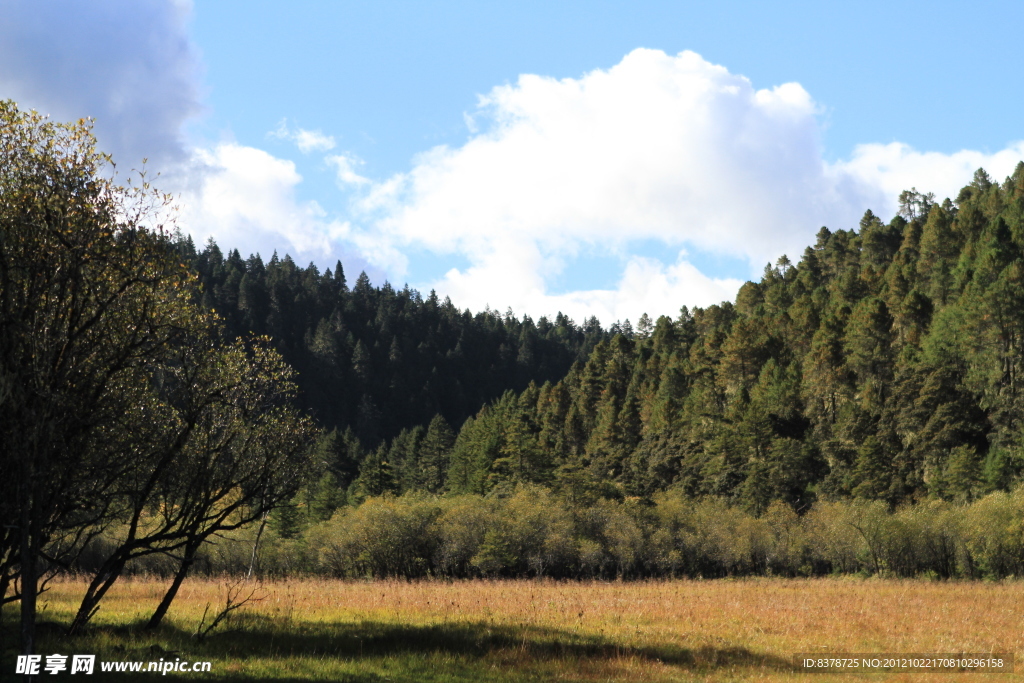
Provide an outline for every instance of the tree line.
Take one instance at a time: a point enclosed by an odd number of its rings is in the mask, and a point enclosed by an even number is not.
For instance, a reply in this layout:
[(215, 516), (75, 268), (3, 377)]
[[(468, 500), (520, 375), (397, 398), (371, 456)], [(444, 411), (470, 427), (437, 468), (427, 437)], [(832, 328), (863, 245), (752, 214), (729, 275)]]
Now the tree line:
[[(302, 403), (330, 431), (317, 452), (326, 469), (297, 502), (332, 509), (370, 496), (411, 491), (488, 494), (526, 483), (544, 485), (571, 498), (647, 496), (677, 488), (693, 497), (718, 496), (758, 513), (778, 499), (802, 512), (817, 499), (850, 496), (884, 501), (891, 506), (931, 498), (970, 500), (989, 491), (1010, 488), (1024, 470), (1024, 445), (1021, 441), (1021, 336), (1024, 331), (1024, 165), (1003, 182), (995, 182), (981, 169), (953, 201), (910, 190), (901, 194), (899, 214), (886, 224), (869, 210), (854, 230), (822, 228), (796, 264), (785, 256), (740, 290), (734, 301), (660, 317), (603, 328), (592, 318), (580, 328), (561, 314), (554, 321), (466, 311), (411, 290), (371, 286), (364, 273), (349, 290), (341, 264), (322, 273), (274, 256), (265, 266), (257, 255), (243, 261), (235, 249), (225, 259), (213, 242), (198, 252), (188, 239), (178, 239), (177, 250), (200, 274), (203, 302), (223, 315), (230, 333), (267, 333), (297, 371)], [(294, 513), (278, 512), (278, 520), (287, 527)]]
[[(778, 499), (803, 513), (817, 500), (849, 497), (883, 501), (892, 507), (929, 499), (969, 501), (991, 491), (1012, 489), (1024, 470), (1024, 384), (1024, 166), (1000, 184), (980, 169), (954, 200), (940, 202), (913, 189), (900, 195), (900, 213), (886, 224), (868, 210), (856, 230), (822, 230), (795, 265), (785, 255), (757, 281), (744, 284), (734, 301), (648, 320), (600, 341), (558, 381), (532, 382), (521, 392), (508, 391), (449, 433), (432, 423), (429, 429), (410, 429), (363, 458), (354, 494), (361, 496), (417, 490), (498, 495), (520, 484), (543, 484), (571, 500), (649, 498), (660, 491), (679, 491), (692, 498), (718, 497), (758, 514)], [(435, 442), (449, 445), (438, 454)]]
[(322, 272), (313, 264), (297, 266), (289, 255), (279, 258), (276, 251), (266, 263), (258, 253), (244, 259), (236, 248), (229, 250), (226, 257), (212, 238), (199, 250), (188, 236), (178, 235), (174, 246), (182, 261), (198, 274), (201, 305), (222, 317), (227, 337), (267, 336), (297, 374), (300, 405), (326, 429), (349, 430), (367, 450), (396, 437), (401, 430), (427, 424), (439, 413), (449, 425), (457, 425), (508, 390), (521, 391), (531, 382), (558, 381), (576, 360), (585, 359), (597, 343), (611, 336), (594, 317), (579, 325), (561, 313), (552, 320), (486, 310), (475, 314), (458, 308), (447, 298), (441, 300), (433, 291), (426, 297), (406, 286), (399, 290), (387, 282), (375, 288), (364, 271), (350, 287), (341, 261)]

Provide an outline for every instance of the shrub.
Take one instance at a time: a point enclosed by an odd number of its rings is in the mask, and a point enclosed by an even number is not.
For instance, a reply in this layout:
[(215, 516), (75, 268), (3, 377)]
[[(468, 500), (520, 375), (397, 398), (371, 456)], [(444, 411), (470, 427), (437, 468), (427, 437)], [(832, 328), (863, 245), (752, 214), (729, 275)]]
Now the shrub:
[(964, 543), (968, 557), (965, 563), (975, 566), (981, 574), (989, 578), (1000, 578), (1010, 576), (1020, 576), (1024, 571), (1024, 487), (1010, 493), (994, 492), (977, 501), (965, 510), (964, 529)]
[(442, 511), (435, 497), (418, 494), (408, 494), (399, 498), (388, 496), (367, 499), (358, 508), (344, 508), (325, 524), (317, 527), (310, 540), (319, 550), (319, 566), (336, 576), (416, 577), (426, 575), (430, 569), (429, 560), (434, 554), (435, 539), (429, 532), (431, 525)]

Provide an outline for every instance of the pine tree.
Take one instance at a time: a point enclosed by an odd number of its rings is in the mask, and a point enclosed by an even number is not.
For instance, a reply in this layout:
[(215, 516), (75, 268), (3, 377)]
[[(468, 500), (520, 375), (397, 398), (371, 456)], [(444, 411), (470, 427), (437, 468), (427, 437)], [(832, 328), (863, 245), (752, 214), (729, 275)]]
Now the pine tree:
[(883, 300), (873, 297), (862, 300), (853, 311), (846, 333), (846, 350), (849, 366), (856, 374), (862, 402), (869, 411), (878, 411), (886, 398), (888, 387), (892, 380), (895, 360), (892, 345), (893, 338), (892, 331), (893, 321)]
[(381, 444), (377, 449), (368, 455), (363, 461), (358, 478), (354, 481), (348, 497), (355, 502), (360, 502), (367, 497), (374, 497), (397, 492), (397, 487), (392, 468), (387, 459), (388, 455), (388, 450), (385, 444)]
[(982, 465), (974, 448), (967, 445), (960, 445), (953, 449), (949, 456), (943, 478), (943, 487), (947, 495), (954, 499), (962, 501), (971, 501), (977, 493), (981, 482)]
[(889, 486), (892, 479), (889, 464), (892, 460), (886, 454), (882, 445), (874, 435), (867, 437), (857, 451), (857, 456), (853, 476), (855, 483), (851, 491), (854, 496), (871, 499), (883, 499), (889, 491)]
[(447, 422), (439, 413), (432, 420), (419, 446), (418, 454), (419, 476), (419, 488), (434, 493), (441, 493), (445, 488), (445, 479), (449, 466), (449, 458), (455, 442), (455, 436)]

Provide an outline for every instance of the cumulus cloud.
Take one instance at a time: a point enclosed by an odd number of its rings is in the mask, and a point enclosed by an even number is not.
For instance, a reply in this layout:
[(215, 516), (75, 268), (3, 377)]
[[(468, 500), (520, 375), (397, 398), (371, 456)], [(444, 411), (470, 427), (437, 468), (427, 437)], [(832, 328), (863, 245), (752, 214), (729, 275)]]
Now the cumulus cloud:
[(542, 274), (544, 258), (528, 244), (506, 244), (507, 251), (473, 265), (464, 271), (453, 269), (432, 286), (457, 302), (472, 302), (470, 307), (479, 310), (487, 306), (501, 310), (507, 307), (536, 315), (549, 315), (555, 312), (564, 312), (580, 321), (593, 315), (606, 324), (627, 319), (636, 321), (643, 312), (659, 315), (666, 314), (672, 316), (683, 306), (706, 306), (732, 299), (742, 282), (737, 279), (708, 277), (685, 259), (682, 252), (676, 262), (667, 266), (658, 260), (636, 256), (628, 257), (615, 289), (578, 290), (562, 294), (551, 294)]
[(419, 156), (410, 171), (371, 188), (357, 206), (371, 222), (377, 248), (367, 254), (393, 270), (402, 264), (391, 259), (409, 245), (469, 257), (469, 269), (450, 271), (435, 287), (473, 305), (503, 305), (511, 299), (531, 312), (553, 313), (559, 305), (569, 306), (579, 315), (601, 311), (611, 319), (678, 310), (679, 306), (729, 298), (739, 283), (706, 278), (684, 259), (670, 266), (643, 259), (625, 259), (619, 289), (548, 296), (546, 282), (584, 249), (627, 253), (631, 241), (654, 240), (679, 250), (686, 246), (746, 258), (757, 267), (785, 252), (799, 252), (824, 222), (853, 223), (877, 194), (871, 186), (829, 168), (822, 159), (816, 103), (800, 85), (792, 83), (758, 91), (747, 79), (687, 51), (673, 57), (657, 50), (638, 49), (610, 69), (593, 71), (576, 80), (527, 75), (482, 97), (474, 121), (488, 126), (459, 148), (438, 147)]
[[(635, 50), (610, 70), (597, 70), (577, 79), (555, 79), (528, 75), (481, 98), (481, 113), (490, 119), (490, 128), (456, 149), (440, 147), (423, 154), (400, 182), (398, 201), (374, 227), (398, 241), (481, 257), (509, 236), (532, 241), (549, 253), (573, 254), (583, 244), (621, 244), (645, 238), (735, 253), (759, 261), (789, 246), (800, 245), (823, 218), (854, 215), (864, 198), (855, 187), (837, 187), (822, 160), (815, 103), (803, 88), (793, 83), (757, 91), (745, 77), (737, 76), (689, 51), (673, 57), (656, 50)], [(372, 197), (364, 207), (375, 210)]]
[(538, 315), (567, 309), (577, 315), (599, 314), (605, 320), (676, 311), (681, 304), (704, 304), (732, 297), (740, 282), (707, 278), (681, 255), (674, 264), (624, 256), (618, 288), (550, 295), (550, 280), (583, 251), (628, 255), (630, 243), (653, 240), (675, 249), (691, 248), (748, 260), (752, 276), (783, 253), (798, 257), (820, 226), (853, 227), (867, 207), (881, 214), (892, 213), (898, 193), (912, 185), (939, 193), (966, 183), (977, 166), (990, 166), (997, 174), (1016, 163), (1024, 149), (1019, 145), (992, 156), (970, 151), (951, 155), (918, 153), (904, 145), (864, 145), (847, 161), (831, 165), (823, 160), (818, 105), (797, 82), (763, 89), (690, 51), (671, 56), (657, 50), (637, 49), (612, 68), (562, 80), (528, 74), (481, 97), (477, 111), (468, 116), (471, 138), (461, 147), (440, 146), (418, 156), (410, 171), (366, 186), (354, 209), (368, 228), (350, 233), (369, 258), (388, 270), (402, 272), (408, 247), (467, 257), (470, 267), (452, 270), (431, 285), (470, 307), (511, 305)]
[(177, 225), (192, 236), (200, 247), (211, 237), (224, 249), (237, 248), (244, 255), (258, 253), (266, 260), (276, 251), (281, 258), (288, 253), (300, 266), (312, 262), (324, 267), (332, 266), (340, 259), (349, 274), (366, 270), (379, 279), (382, 274), (357, 251), (343, 246), (349, 239), (351, 228), (349, 223), (332, 216), (316, 201), (299, 199), (298, 191), (303, 180), (292, 161), (276, 157), (263, 150), (233, 142), (224, 142), (209, 148), (192, 148), (189, 162), (181, 165), (173, 178), (178, 199)]
[(277, 128), (270, 133), (271, 136), (292, 141), (302, 153), (329, 151), (335, 147), (336, 143), (333, 136), (326, 135), (319, 130), (308, 130), (300, 128), (292, 129), (287, 125), (287, 119), (281, 121)]
[(199, 180), (182, 190), (180, 223), (200, 242), (212, 236), (223, 247), (241, 247), (250, 252), (260, 252), (265, 258), (275, 251), (288, 252), (302, 262), (308, 259), (323, 263), (335, 255), (338, 240), (347, 235), (349, 228), (346, 223), (329, 220), (325, 212), (316, 201), (300, 202), (294, 192), (302, 179), (293, 162), (277, 158), (262, 150), (233, 143), (223, 143), (210, 150), (196, 149), (190, 166)]
[(952, 154), (917, 151), (905, 144), (896, 142), (888, 144), (862, 144), (855, 149), (851, 159), (835, 164), (838, 172), (857, 179), (863, 185), (877, 188), (883, 197), (877, 213), (883, 215), (895, 213), (897, 196), (904, 190), (916, 187), (923, 192), (933, 192), (940, 200), (947, 197), (955, 199), (960, 189), (969, 182), (977, 168), (983, 168), (998, 182), (1012, 173), (1018, 163), (1024, 159), (1024, 142), (1013, 143), (1003, 150), (990, 154), (969, 150), (962, 150)]
[(59, 120), (96, 119), (95, 130), (104, 150), (112, 154), (116, 162), (127, 167), (140, 167), (143, 158), (148, 158), (148, 167), (162, 170), (189, 157), (181, 126), (186, 120), (200, 112), (199, 60), (186, 32), (192, 4), (185, 2), (137, 2), (133, 0), (107, 0), (99, 2), (36, 2), (32, 0), (5, 0), (0, 28), (0, 96), (18, 101), (21, 106), (34, 108)]

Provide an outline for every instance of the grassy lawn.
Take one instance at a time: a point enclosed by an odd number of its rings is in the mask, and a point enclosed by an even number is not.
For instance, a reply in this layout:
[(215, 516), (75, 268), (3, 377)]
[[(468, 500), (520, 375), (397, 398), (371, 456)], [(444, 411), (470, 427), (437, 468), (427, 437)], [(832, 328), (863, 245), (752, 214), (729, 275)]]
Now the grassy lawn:
[[(140, 629), (166, 587), (163, 581), (129, 580), (118, 584), (103, 604), (88, 633), (72, 641), (61, 635), (60, 625), (69, 622), (84, 584), (69, 580), (57, 583), (41, 599), (40, 653), (98, 654), (98, 660), (167, 660), (212, 661), (211, 673), (126, 674), (98, 672), (85, 680), (129, 680), (181, 679), (240, 681), (733, 681), (972, 680), (1006, 680), (1023, 677), (1000, 674), (807, 674), (794, 669), (794, 652), (906, 653), (1011, 652), (1024, 658), (1024, 583), (899, 581), (853, 579), (619, 582), (484, 581), (442, 582), (295, 580), (261, 584), (256, 594), (263, 599), (245, 606), (201, 643), (191, 637), (209, 604), (213, 613), (225, 602), (226, 582), (199, 579), (186, 582), (162, 629), (150, 634)], [(3, 677), (12, 673), (16, 631), (14, 609), (4, 613)], [(64, 678), (45, 674), (40, 680)]]

